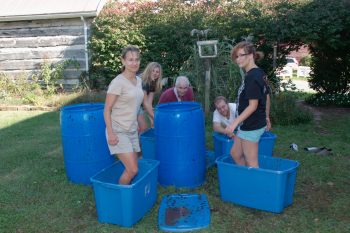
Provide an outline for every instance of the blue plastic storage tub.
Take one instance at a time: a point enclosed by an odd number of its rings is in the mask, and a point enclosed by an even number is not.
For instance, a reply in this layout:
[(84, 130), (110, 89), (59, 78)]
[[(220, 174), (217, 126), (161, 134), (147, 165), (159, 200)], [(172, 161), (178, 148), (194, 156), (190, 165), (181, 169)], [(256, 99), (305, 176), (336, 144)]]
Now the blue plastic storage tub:
[[(230, 138), (225, 135), (220, 133), (215, 132), (211, 135), (213, 135), (214, 146), (215, 156), (217, 158), (223, 155), (229, 155), (232, 146), (234, 141)], [(277, 137), (276, 135), (268, 131), (263, 133), (259, 142), (259, 146), (258, 153), (259, 156), (272, 156), (274, 147), (275, 141)]]
[(155, 204), (157, 196), (157, 180), (159, 161), (143, 159), (138, 161), (139, 170), (137, 176), (132, 181), (131, 185), (119, 185), (118, 182), (120, 176), (124, 170), (123, 164), (119, 161), (109, 167), (104, 169), (91, 178), (91, 181), (93, 185), (95, 199), (98, 218), (98, 222), (116, 224), (125, 227), (130, 227), (143, 217), (153, 206)]
[(205, 228), (209, 226), (210, 222), (210, 210), (208, 201), (205, 194), (173, 194), (171, 195), (167, 195), (163, 197), (159, 208), (158, 215), (158, 221), (159, 227), (162, 231), (177, 232), (181, 232), (197, 230)]
[(231, 148), (233, 144), (233, 139), (230, 138), (223, 134), (216, 132), (212, 133), (214, 145), (214, 150), (215, 158), (217, 158), (223, 155), (229, 155), (230, 153)]
[(151, 128), (141, 133), (140, 137), (142, 154), (142, 158), (145, 159), (156, 159), (155, 150), (155, 139), (154, 130), (155, 129)]
[(273, 151), (275, 143), (277, 136), (274, 134), (268, 131), (265, 131), (261, 137), (259, 142), (258, 153), (259, 156), (273, 156)]
[(222, 200), (248, 207), (277, 213), (282, 212), (284, 208), (292, 204), (293, 200), (293, 196), (297, 170), (299, 162), (291, 160), (279, 158), (264, 156), (259, 157), (259, 168), (254, 168), (236, 165), (230, 156), (221, 156), (216, 161), (218, 168), (219, 183), (221, 198)]

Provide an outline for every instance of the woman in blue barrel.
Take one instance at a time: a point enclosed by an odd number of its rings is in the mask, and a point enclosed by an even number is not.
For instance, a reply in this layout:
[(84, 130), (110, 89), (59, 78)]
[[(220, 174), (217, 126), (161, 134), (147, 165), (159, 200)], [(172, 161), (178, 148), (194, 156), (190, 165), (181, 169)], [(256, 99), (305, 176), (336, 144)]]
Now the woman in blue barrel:
[[(155, 94), (160, 92), (161, 90), (162, 72), (162, 68), (160, 64), (156, 62), (150, 62), (146, 67), (141, 76), (142, 80), (142, 86), (144, 93), (144, 97), (148, 104), (148, 106), (152, 107), (153, 105), (154, 96)], [(141, 133), (147, 129), (146, 116), (144, 113), (143, 108), (140, 108), (139, 112), (138, 113), (138, 122), (139, 132)], [(154, 116), (152, 115), (148, 117), (150, 121), (152, 126), (153, 126), (153, 120)]]
[(116, 154), (125, 167), (125, 169), (119, 179), (119, 184), (130, 184), (131, 181), (138, 172), (138, 159), (137, 154), (140, 150), (138, 132), (137, 114), (142, 102), (147, 111), (153, 116), (153, 110), (148, 105), (144, 98), (144, 94), (142, 88), (142, 80), (136, 75), (140, 66), (140, 52), (138, 48), (132, 45), (124, 48), (122, 52), (121, 60), (123, 65), (122, 73), (120, 74), (112, 80), (108, 88), (105, 104), (104, 113), (104, 117), (106, 125), (106, 135), (109, 149), (111, 154)]
[(260, 138), (264, 131), (270, 128), (269, 117), (269, 112), (270, 104), (266, 75), (263, 70), (256, 65), (254, 61), (262, 58), (263, 54), (256, 51), (252, 43), (244, 41), (237, 44), (231, 51), (231, 58), (238, 66), (244, 70), (245, 74), (244, 80), (238, 91), (237, 103), (238, 115), (232, 123), (226, 128), (227, 133), (231, 133), (238, 127), (238, 131), (234, 138), (234, 143), (230, 152), (236, 164), (252, 167), (259, 167), (258, 160), (258, 145)]

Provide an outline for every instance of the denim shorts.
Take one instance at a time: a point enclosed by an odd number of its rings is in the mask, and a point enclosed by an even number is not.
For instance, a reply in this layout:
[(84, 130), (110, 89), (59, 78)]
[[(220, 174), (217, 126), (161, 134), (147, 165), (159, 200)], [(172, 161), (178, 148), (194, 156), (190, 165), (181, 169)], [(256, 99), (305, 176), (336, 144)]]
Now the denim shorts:
[(265, 132), (266, 126), (262, 128), (256, 130), (248, 131), (239, 130), (237, 136), (242, 139), (245, 140), (255, 142), (259, 142), (261, 135)]

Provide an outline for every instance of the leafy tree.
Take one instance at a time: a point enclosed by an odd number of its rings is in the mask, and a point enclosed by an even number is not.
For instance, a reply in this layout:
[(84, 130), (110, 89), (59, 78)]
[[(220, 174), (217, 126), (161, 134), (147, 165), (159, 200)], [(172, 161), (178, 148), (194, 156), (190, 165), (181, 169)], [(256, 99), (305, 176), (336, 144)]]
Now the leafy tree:
[[(147, 2), (125, 3), (115, 2), (110, 4), (96, 20), (92, 32), (90, 47), (92, 51), (92, 76), (97, 76), (96, 80), (106, 78), (107, 84), (120, 70), (120, 50), (128, 44), (137, 44), (142, 50), (142, 67), (152, 60), (162, 63), (165, 77), (173, 77), (177, 75), (185, 62), (191, 58), (196, 40), (201, 39), (217, 39), (222, 42), (231, 40), (233, 44), (251, 35), (258, 49), (264, 53), (265, 57), (258, 65), (265, 70), (274, 86), (279, 90), (279, 79), (275, 74), (276, 69), (281, 68), (286, 63), (285, 56), (302, 45), (308, 45), (312, 54), (312, 59), (311, 63), (312, 73), (310, 78), (311, 86), (319, 92), (333, 93), (338, 92), (345, 93), (349, 91), (349, 39), (349, 28), (350, 6), (346, 0), (335, 1), (321, 0), (258, 0), (254, 1), (246, 0), (220, 0), (182, 1), (160, 0), (156, 2)], [(190, 33), (192, 29), (204, 30), (208, 28), (212, 31), (205, 37), (191, 37)], [(275, 65), (273, 55), (274, 47), (277, 47), (277, 59)]]

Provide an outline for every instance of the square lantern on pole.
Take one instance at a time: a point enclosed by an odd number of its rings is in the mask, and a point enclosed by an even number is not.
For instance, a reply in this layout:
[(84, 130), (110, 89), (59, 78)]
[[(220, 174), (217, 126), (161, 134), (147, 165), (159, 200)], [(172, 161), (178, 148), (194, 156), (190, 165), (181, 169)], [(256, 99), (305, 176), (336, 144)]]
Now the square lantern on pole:
[(210, 101), (210, 94), (211, 64), (211, 60), (216, 57), (217, 57), (218, 52), (217, 43), (218, 45), (218, 40), (207, 40), (203, 41), (197, 41), (197, 44), (200, 58), (204, 59), (205, 69), (206, 67), (205, 78), (205, 115), (208, 116), (210, 108), (209, 99)]
[(218, 50), (217, 48), (218, 40), (206, 40), (204, 41), (197, 41), (197, 44), (199, 53), (199, 57), (202, 58), (214, 58), (217, 56)]

